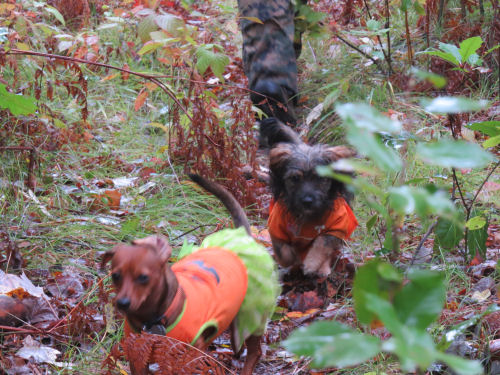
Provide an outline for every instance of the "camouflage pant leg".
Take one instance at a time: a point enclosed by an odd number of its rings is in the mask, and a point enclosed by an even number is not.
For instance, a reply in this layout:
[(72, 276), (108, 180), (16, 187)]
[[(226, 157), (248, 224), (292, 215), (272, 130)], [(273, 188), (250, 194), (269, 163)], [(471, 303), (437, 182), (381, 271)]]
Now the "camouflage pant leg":
[(284, 104), (284, 106), (268, 105), (262, 105), (264, 97), (252, 93), (251, 98), (254, 103), (259, 105), (269, 116), (275, 116), (285, 122), (295, 123), (295, 116), (292, 108), (297, 99), (297, 68), (295, 52), (293, 43), (294, 39), (294, 8), (290, 0), (237, 0), (241, 17), (250, 17), (259, 19), (262, 23), (256, 22), (250, 19), (244, 18), (240, 20), (243, 39), (243, 61), (245, 72), (248, 78), (250, 90), (253, 90)]

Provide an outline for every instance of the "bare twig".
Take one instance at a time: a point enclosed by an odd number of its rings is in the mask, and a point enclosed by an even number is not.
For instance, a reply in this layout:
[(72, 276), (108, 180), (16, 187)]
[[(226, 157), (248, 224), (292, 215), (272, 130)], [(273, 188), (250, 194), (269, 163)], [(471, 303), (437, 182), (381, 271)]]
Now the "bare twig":
[[(383, 47), (382, 41), (379, 35), (376, 35), (377, 40), (379, 44), (385, 59), (388, 65), (389, 71), (389, 73), (392, 73), (392, 68), (390, 59), (387, 53)], [(367, 2), (367, 0), (364, 0), (364, 2), (365, 8), (370, 19), (372, 19), (372, 17), (369, 6)]]
[(218, 224), (201, 224), (187, 231), (172, 239), (170, 240), (173, 241), (174, 241), (196, 230), (204, 227), (208, 227), (220, 225)]
[(363, 56), (367, 58), (373, 62), (381, 71), (385, 73), (385, 71), (378, 60), (374, 59), (374, 58), (363, 51), (353, 44), (342, 38), (337, 32), (336, 37), (340, 40), (345, 44), (355, 50)]
[[(392, 72), (392, 65), (391, 50), (390, 33), (388, 30), (386, 34), (387, 38), (387, 59), (389, 67), (389, 71)], [(385, 4), (386, 20), (385, 28), (388, 29), (390, 28), (390, 15), (389, 0), (385, 0)]]
[(417, 257), (417, 256), (421, 249), (424, 243), (430, 235), (436, 226), (437, 225), (437, 221), (436, 219), (429, 227), (426, 232), (421, 239), (415, 250), (414, 254), (411, 260), (410, 265), (408, 269), (412, 267)]
[(72, 57), (39, 52), (33, 51), (25, 51), (17, 49), (12, 49), (5, 54), (19, 55), (40, 56), (38, 57), (50, 58), (68, 61), (103, 67), (103, 68), (112, 69), (127, 73), (149, 80), (154, 83), (164, 91), (181, 109), (192, 122), (193, 120), (191, 116), (186, 109), (180, 102), (176, 97), (175, 93), (173, 92), (155, 76), (143, 73), (132, 71), (128, 69), (121, 68), (107, 64), (95, 62), (88, 60)]
[(496, 169), (500, 164), (500, 161), (497, 161), (497, 162), (488, 174), (476, 192), (476, 193), (473, 198), (470, 205), (470, 207), (471, 209), (478, 196), (485, 184)]
[(440, 28), (442, 25), (443, 18), (445, 6), (446, 6), (446, 0), (440, 0), (439, 4), (438, 17), (438, 24)]
[(407, 43), (407, 52), (409, 65), (412, 66), (413, 64), (413, 55), (411, 43), (411, 38), (409, 26), (408, 17), (408, 12), (406, 9), (404, 13), (405, 15), (405, 35)]

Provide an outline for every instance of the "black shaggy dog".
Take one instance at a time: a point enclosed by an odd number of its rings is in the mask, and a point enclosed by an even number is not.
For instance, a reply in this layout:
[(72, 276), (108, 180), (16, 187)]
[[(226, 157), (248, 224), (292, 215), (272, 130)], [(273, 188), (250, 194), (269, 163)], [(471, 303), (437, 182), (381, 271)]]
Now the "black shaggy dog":
[(270, 206), (268, 225), (276, 259), (282, 267), (301, 266), (304, 274), (323, 278), (330, 274), (332, 266), (339, 255), (343, 245), (357, 225), (357, 221), (348, 204), (349, 194), (344, 184), (340, 181), (318, 175), (316, 167), (330, 164), (340, 159), (355, 156), (354, 152), (345, 146), (309, 145), (301, 141), (298, 135), (290, 128), (273, 118), (269, 118), (260, 123), (260, 135), (262, 143), (266, 142), (271, 148), (269, 155), (270, 184), (273, 196), (273, 201)]

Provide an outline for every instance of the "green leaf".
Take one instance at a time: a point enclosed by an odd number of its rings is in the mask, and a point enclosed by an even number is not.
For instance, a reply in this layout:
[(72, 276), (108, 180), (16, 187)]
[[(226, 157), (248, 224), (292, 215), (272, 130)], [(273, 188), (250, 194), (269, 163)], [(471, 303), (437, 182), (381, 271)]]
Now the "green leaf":
[(393, 353), (398, 357), (401, 367), (404, 373), (410, 372), (414, 372), (417, 368), (421, 369), (425, 369), (432, 363), (436, 361), (438, 353), (434, 345), (433, 339), (426, 331), (422, 331), (412, 327), (402, 326), (401, 332), (395, 335), (390, 339), (383, 343), (382, 348), (385, 351)]
[(342, 93), (340, 89), (335, 89), (327, 95), (323, 101), (323, 111), (325, 112), (329, 109), (330, 109), (333, 104), (335, 103)]
[(364, 129), (353, 126), (350, 126), (347, 131), (347, 141), (356, 148), (359, 153), (370, 158), (378, 167), (387, 172), (396, 172), (401, 170), (403, 164), (399, 156), (395, 150), (382, 143), (378, 136)]
[(45, 8), (45, 10), (49, 13), (53, 14), (58, 21), (65, 25), (65, 21), (64, 18), (60, 12), (55, 8), (51, 6), (47, 5)]
[(213, 47), (215, 46), (208, 44), (210, 45), (203, 45), (197, 48), (196, 52), (197, 60), (196, 67), (202, 76), (209, 67), (211, 68), (214, 75), (218, 77), (224, 83), (223, 73), (225, 68), (229, 63), (229, 57), (221, 53), (213, 52)]
[(380, 297), (374, 294), (365, 292), (364, 295), (366, 306), (367, 309), (377, 317), (382, 322), (389, 332), (395, 336), (401, 336), (405, 328), (399, 320), (396, 312), (393, 305), (386, 299)]
[(444, 218), (439, 218), (436, 226), (434, 230), (435, 234), (434, 249), (441, 248), (447, 250), (453, 250), (464, 236), (464, 231), (462, 226), (457, 223)]
[(379, 21), (372, 19), (371, 19), (366, 22), (366, 27), (367, 25), (368, 30), (372, 31), (376, 31), (380, 29), (381, 27), (381, 25)]
[(374, 226), (379, 216), (378, 214), (374, 214), (366, 223), (366, 227), (368, 232), (372, 231), (371, 230)]
[[(473, 217), (467, 221), (466, 225), (469, 229), (467, 237), (467, 243), (470, 257), (472, 258), (478, 254), (485, 257), (486, 253), (486, 243), (488, 236), (488, 219), (480, 215), (478, 215)], [(475, 211), (471, 214), (476, 215)]]
[(482, 149), (479, 145), (460, 140), (459, 141), (449, 140), (440, 140), (440, 141), (429, 143), (418, 143), (416, 150), (417, 154), (422, 160), (431, 165), (435, 165), (444, 167), (465, 168), (479, 168), (487, 165), (496, 158), (490, 153)]
[(468, 220), (465, 225), (469, 230), (475, 230), (483, 228), (487, 223), (487, 219), (485, 217), (478, 215), (479, 216), (475, 216)]
[(399, 121), (393, 120), (382, 114), (370, 105), (363, 103), (348, 103), (336, 105), (336, 111), (344, 122), (348, 123), (349, 127), (355, 127), (368, 130), (372, 132), (377, 132), (398, 133), (401, 129), (401, 124)]
[(467, 125), (468, 129), (479, 131), (491, 137), (496, 137), (494, 136), (500, 135), (500, 121), (484, 121), (482, 122), (474, 123)]
[(461, 42), (459, 47), (459, 51), (462, 58), (462, 61), (467, 61), (471, 55), (475, 54), (478, 49), (480, 48), (483, 43), (483, 41), (480, 36), (476, 36), (467, 39)]
[(309, 356), (313, 358), (312, 367), (316, 368), (333, 367), (343, 367), (355, 365), (363, 362), (375, 356), (380, 350), (380, 340), (376, 337), (359, 333), (346, 326), (334, 321), (324, 321), (320, 322), (316, 322), (307, 327), (303, 327), (293, 332), (288, 339), (283, 342), (284, 347), (295, 354)]
[(151, 39), (150, 33), (158, 30), (158, 26), (155, 22), (155, 16), (153, 15), (149, 15), (141, 20), (137, 26), (138, 34), (142, 42), (145, 43)]
[(500, 135), (497, 135), (499, 136), (492, 137), (485, 141), (482, 146), (486, 149), (487, 148), (489, 148), (497, 146), (500, 142)]
[(479, 375), (484, 373), (484, 369), (479, 360), (469, 360), (456, 356), (440, 352), (436, 352), (436, 359), (445, 362), (453, 371), (459, 375)]
[(35, 98), (29, 96), (25, 96), (13, 94), (7, 91), (4, 84), (0, 83), (0, 108), (10, 109), (9, 110), (14, 116), (21, 115), (28, 115), (33, 113), (36, 111), (37, 107), (35, 100)]
[(414, 327), (420, 330), (424, 330), (433, 322), (437, 319), (444, 305), (446, 297), (446, 290), (444, 274), (425, 270), (410, 270), (408, 276), (409, 282), (395, 295), (393, 303), (399, 319), (404, 325)]
[(423, 80), (427, 80), (437, 88), (439, 89), (445, 87), (447, 82), (446, 78), (440, 75), (434, 73), (421, 70), (420, 70), (416, 68), (412, 68), (411, 71), (418, 79)]
[(477, 54), (473, 54), (468, 57), (467, 62), (472, 66), (477, 66), (482, 65), (483, 61)]
[(422, 105), (427, 112), (436, 113), (453, 114), (478, 111), (484, 109), (488, 106), (488, 100), (472, 100), (467, 98), (461, 97), (438, 97), (431, 100), (422, 100)]
[(408, 10), (408, 9), (412, 4), (412, 0), (402, 0), (401, 3), (400, 9), (404, 12)]
[(369, 324), (375, 319), (376, 315), (367, 305), (367, 294), (379, 296), (384, 299), (388, 299), (390, 294), (399, 288), (402, 282), (402, 277), (394, 267), (377, 259), (368, 262), (357, 270), (355, 277), (353, 287), (354, 306), (357, 318), (362, 323)]
[(426, 54), (439, 57), (444, 60), (447, 61), (456, 66), (459, 66), (460, 63), (459, 62), (453, 54), (440, 51), (436, 51), (432, 50), (433, 51), (424, 51), (420, 53), (425, 54)]
[(417, 13), (418, 14), (422, 16), (423, 15), (425, 15), (425, 10), (419, 2), (418, 0), (416, 1), (414, 1), (413, 6), (415, 10)]
[(146, 42), (142, 48), (138, 51), (138, 55), (142, 56), (149, 53), (153, 52), (164, 45), (164, 43), (160, 42), (156, 42), (148, 41), (150, 42)]
[(500, 44), (498, 44), (488, 50), (486, 52), (483, 56), (483, 57), (487, 55), (497, 49), (500, 48)]
[(452, 44), (449, 44), (440, 42), (439, 44), (439, 48), (444, 52), (453, 56), (456, 61), (455, 65), (458, 65), (463, 62), (462, 57), (461, 55), (458, 47)]
[(180, 18), (174, 15), (170, 14), (163, 14), (154, 16), (154, 20), (156, 24), (163, 30), (167, 32), (172, 36), (176, 37), (181, 36), (185, 25), (184, 21)]
[(417, 213), (416, 214), (423, 219), (427, 218), (431, 215), (445, 216), (451, 219), (453, 219), (455, 215), (455, 207), (447, 195), (442, 191), (429, 191), (429, 189), (420, 187), (415, 187), (403, 185), (399, 187), (394, 187), (389, 189), (389, 204), (395, 211), (401, 215)]

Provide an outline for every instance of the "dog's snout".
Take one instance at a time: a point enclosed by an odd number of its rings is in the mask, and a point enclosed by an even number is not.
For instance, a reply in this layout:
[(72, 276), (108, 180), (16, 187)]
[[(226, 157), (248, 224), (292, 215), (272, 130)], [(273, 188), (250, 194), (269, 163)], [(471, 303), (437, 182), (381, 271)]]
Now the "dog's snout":
[(307, 206), (311, 205), (314, 201), (314, 198), (312, 194), (306, 194), (302, 196), (301, 200), (304, 205)]
[(116, 302), (118, 309), (125, 311), (130, 307), (131, 302), (129, 298), (128, 297), (125, 297), (118, 299)]

